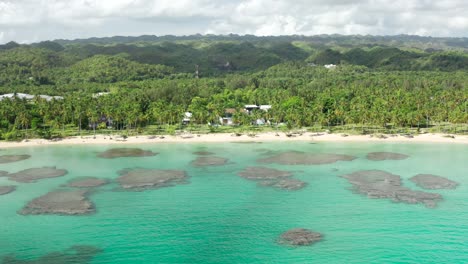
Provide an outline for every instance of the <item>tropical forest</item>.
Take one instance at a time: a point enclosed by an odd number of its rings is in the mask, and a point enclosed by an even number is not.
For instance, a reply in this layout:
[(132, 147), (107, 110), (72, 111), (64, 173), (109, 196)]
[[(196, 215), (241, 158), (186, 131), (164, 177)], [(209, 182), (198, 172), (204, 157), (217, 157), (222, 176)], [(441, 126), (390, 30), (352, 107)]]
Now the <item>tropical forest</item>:
[[(174, 134), (184, 131), (195, 133), (255, 133), (259, 131), (323, 131), (356, 134), (408, 134), (436, 132), (450, 134), (468, 134), (468, 38), (438, 38), (401, 35), (389, 37), (324, 35), (307, 37), (303, 36), (266, 37), (229, 35), (194, 35), (190, 36), (163, 36), (119, 37), (48, 41), (30, 44), (8, 43), (0, 46), (0, 140), (20, 140), (39, 137), (48, 139), (100, 133), (109, 135)], [(246, 105), (269, 106), (267, 110), (259, 108), (246, 111)], [(228, 117), (233, 121), (229, 125), (223, 124), (223, 117)]]

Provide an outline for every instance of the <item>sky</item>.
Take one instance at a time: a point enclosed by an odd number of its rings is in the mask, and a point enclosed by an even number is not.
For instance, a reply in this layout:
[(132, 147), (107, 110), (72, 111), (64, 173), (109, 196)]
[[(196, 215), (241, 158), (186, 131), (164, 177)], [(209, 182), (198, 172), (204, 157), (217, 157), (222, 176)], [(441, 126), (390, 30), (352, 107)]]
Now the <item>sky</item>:
[(468, 0), (463, 0), (0, 0), (0, 43), (15, 41), (21, 43), (28, 43), (46, 40), (115, 36), (164, 35), (217, 34), (250, 34), (262, 36), (269, 35), (311, 35), (326, 34), (363, 35), (394, 35), (403, 34), (442, 37), (468, 37)]

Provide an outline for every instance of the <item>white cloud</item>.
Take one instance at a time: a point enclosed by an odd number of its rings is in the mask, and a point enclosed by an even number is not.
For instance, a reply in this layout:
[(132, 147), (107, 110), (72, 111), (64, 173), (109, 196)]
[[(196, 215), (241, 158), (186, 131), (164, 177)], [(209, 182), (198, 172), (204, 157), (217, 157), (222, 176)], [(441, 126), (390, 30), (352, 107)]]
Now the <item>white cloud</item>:
[(221, 34), (233, 33), (244, 34), (271, 35), (298, 34), (375, 34), (382, 35), (405, 34), (417, 34), (437, 36), (468, 36), (468, 1), (463, 0), (285, 0), (0, 0), (0, 32), (4, 32), (2, 42), (13, 40), (20, 42), (35, 39), (42, 40), (47, 39), (101, 36), (153, 34), (157, 35), (206, 33)]

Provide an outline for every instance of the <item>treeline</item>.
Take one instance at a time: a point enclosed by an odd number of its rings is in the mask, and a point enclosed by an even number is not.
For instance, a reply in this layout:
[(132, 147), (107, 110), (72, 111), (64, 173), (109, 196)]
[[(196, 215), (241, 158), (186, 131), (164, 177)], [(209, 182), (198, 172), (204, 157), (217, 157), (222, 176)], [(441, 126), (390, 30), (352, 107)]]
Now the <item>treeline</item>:
[[(100, 84), (96, 87), (107, 88), (108, 95), (95, 96), (91, 90), (82, 89), (67, 93), (64, 100), (46, 101), (38, 98), (32, 101), (3, 99), (0, 103), (0, 127), (3, 139), (14, 139), (22, 136), (24, 129), (42, 136), (45, 131), (60, 131), (71, 127), (76, 129), (105, 128), (105, 120), (113, 119), (113, 127), (117, 130), (132, 130), (146, 127), (150, 125), (181, 124), (185, 111), (192, 111), (192, 124), (216, 124), (227, 108), (234, 108), (238, 110), (234, 115), (234, 122), (239, 125), (248, 125), (260, 118), (270, 120), (272, 124), (284, 123), (289, 127), (305, 127), (319, 124), (324, 126), (347, 125), (376, 125), (382, 127), (425, 127), (444, 122), (456, 124), (468, 124), (468, 76), (467, 72), (387, 71), (372, 71), (364, 67), (342, 65), (334, 70), (328, 70), (323, 67), (314, 67), (304, 63), (284, 63), (256, 73), (246, 74), (231, 74), (223, 77), (209, 78), (148, 79), (137, 81), (121, 81), (110, 85)], [(269, 104), (273, 107), (269, 112), (257, 111), (250, 115), (241, 111), (245, 104)], [(55, 91), (50, 87), (50, 92)]]

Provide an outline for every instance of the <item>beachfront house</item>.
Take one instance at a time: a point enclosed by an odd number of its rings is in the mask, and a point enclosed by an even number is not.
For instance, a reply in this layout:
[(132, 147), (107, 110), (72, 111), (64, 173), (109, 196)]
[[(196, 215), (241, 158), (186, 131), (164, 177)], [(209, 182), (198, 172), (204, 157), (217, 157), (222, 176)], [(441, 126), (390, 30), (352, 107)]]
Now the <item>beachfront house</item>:
[(255, 110), (261, 110), (267, 112), (273, 107), (270, 105), (245, 105), (244, 108), (247, 113), (250, 114)]
[[(233, 121), (233, 115), (238, 111), (234, 108), (226, 108), (225, 111), (224, 116), (219, 118), (219, 122), (223, 125), (232, 125), (236, 124)], [(251, 104), (253, 105), (244, 105), (244, 109), (241, 110), (241, 112), (246, 113), (250, 115), (256, 110), (265, 111), (263, 112), (267, 112), (273, 107), (270, 105), (255, 105)], [(270, 120), (266, 120), (263, 118), (259, 118), (252, 122), (252, 124), (257, 125), (264, 125), (270, 122), (268, 121)]]
[(333, 64), (326, 64), (328, 65), (324, 65), (324, 67), (331, 70), (336, 69), (337, 65)]
[(186, 112), (185, 111), (184, 116), (182, 120), (182, 124), (184, 125), (188, 125), (191, 122), (192, 114), (191, 112)]
[[(245, 109), (246, 111), (249, 115), (253, 113), (254, 110), (259, 110), (264, 112), (268, 112), (272, 107), (271, 105), (245, 105)], [(270, 122), (268, 121), (270, 120), (265, 120), (264, 118), (259, 118), (252, 122), (252, 124), (257, 125), (264, 125)]]
[(226, 108), (224, 112), (224, 116), (219, 118), (219, 122), (223, 125), (234, 125), (233, 119), (233, 115), (238, 111), (234, 108)]

